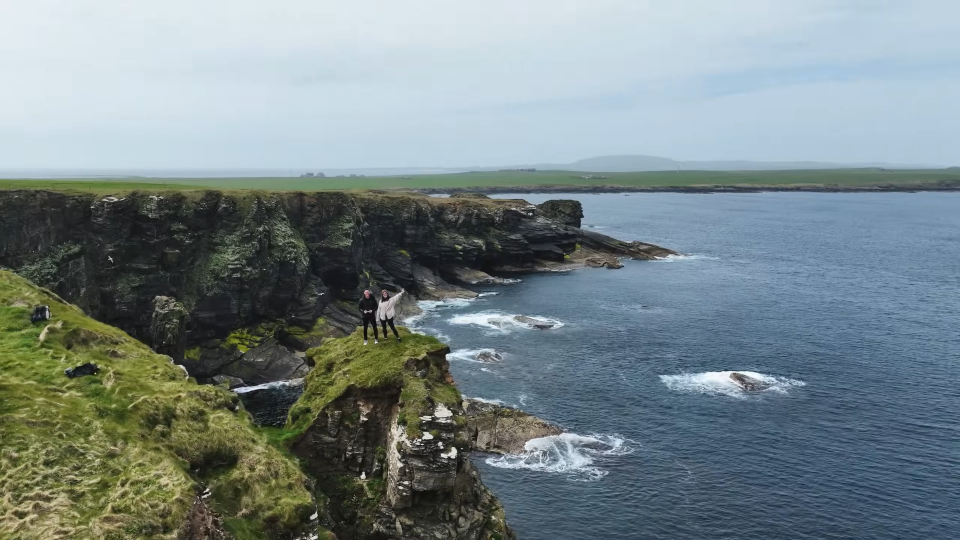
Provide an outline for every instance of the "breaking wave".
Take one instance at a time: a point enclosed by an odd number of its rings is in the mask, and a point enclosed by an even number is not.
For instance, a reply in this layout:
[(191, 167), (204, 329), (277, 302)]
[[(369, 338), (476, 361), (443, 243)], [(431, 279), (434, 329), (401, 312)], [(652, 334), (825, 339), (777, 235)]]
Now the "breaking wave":
[[(518, 320), (518, 317), (525, 317), (520, 315), (497, 312), (490, 311), (457, 315), (450, 318), (448, 322), (451, 324), (462, 325), (472, 325), (500, 332), (508, 332), (514, 329), (535, 329), (534, 322)], [(529, 319), (551, 325), (552, 328), (559, 328), (564, 325), (561, 321), (545, 317), (531, 316)]]
[(734, 371), (716, 371), (692, 374), (661, 375), (660, 379), (671, 390), (712, 395), (725, 395), (738, 398), (746, 398), (752, 394), (759, 393), (787, 393), (790, 388), (806, 386), (804, 381), (775, 376), (749, 371), (735, 371), (770, 384), (770, 387), (759, 392), (745, 392), (729, 378)]
[(511, 455), (493, 456), (486, 459), (486, 463), (495, 467), (509, 469), (523, 469), (568, 475), (572, 480), (587, 481), (597, 481), (607, 475), (608, 471), (601, 468), (602, 462), (605, 458), (629, 454), (634, 451), (628, 440), (616, 435), (600, 435), (584, 436), (572, 433), (564, 433), (559, 435), (533, 439), (525, 444), (524, 452), (519, 455)]
[(480, 349), (462, 349), (454, 350), (446, 355), (450, 360), (458, 360), (475, 363), (488, 364), (500, 360), (485, 361), (478, 358), (481, 354), (486, 353), (492, 355), (496, 358), (502, 359), (502, 354), (491, 348), (484, 348)]
[(678, 262), (698, 260), (719, 260), (719, 258), (705, 255), (687, 254), (679, 254), (675, 255), (668, 255), (664, 257), (659, 257), (653, 260), (659, 262)]

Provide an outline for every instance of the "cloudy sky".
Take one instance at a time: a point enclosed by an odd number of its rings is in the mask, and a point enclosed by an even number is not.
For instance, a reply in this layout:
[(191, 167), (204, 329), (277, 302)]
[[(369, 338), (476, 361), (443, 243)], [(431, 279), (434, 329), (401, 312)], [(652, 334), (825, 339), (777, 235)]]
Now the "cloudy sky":
[(324, 167), (457, 166), (569, 161), (593, 155), (638, 153), (688, 159), (879, 161), (960, 165), (960, 3), (955, 0), (348, 0), (162, 0), (34, 0), (0, 2), (0, 167)]

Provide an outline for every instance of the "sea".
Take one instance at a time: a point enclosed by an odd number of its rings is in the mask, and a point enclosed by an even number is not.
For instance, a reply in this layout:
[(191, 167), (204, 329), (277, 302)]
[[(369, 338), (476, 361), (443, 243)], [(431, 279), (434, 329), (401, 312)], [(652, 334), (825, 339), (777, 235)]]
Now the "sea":
[[(521, 539), (960, 539), (960, 193), (867, 193), (635, 194), (502, 195), (538, 203), (550, 198), (572, 198), (584, 203), (584, 227), (621, 239), (652, 242), (683, 253), (657, 261), (627, 261), (623, 269), (584, 269), (561, 273), (520, 275), (517, 283), (479, 288), (485, 294), (474, 300), (424, 303), (425, 313), (410, 323), (450, 344), (451, 369), (463, 395), (519, 407), (565, 428), (566, 434), (531, 441), (520, 456), (474, 455), (484, 480), (505, 505), (508, 521)], [(730, 381), (734, 370), (768, 382), (768, 390), (745, 394)], [(551, 319), (555, 328), (541, 330), (510, 322), (515, 314)], [(503, 360), (487, 364), (476, 359), (483, 349), (501, 352)]]

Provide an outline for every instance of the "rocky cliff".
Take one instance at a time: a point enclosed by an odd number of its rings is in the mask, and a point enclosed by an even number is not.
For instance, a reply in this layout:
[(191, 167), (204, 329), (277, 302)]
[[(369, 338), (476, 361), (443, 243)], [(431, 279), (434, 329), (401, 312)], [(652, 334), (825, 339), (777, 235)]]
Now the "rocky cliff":
[(231, 193), (215, 192), (132, 193), (112, 196), (31, 191), (0, 191), (0, 264), (63, 296), (100, 321), (113, 325), (170, 356), (202, 381), (223, 373), (256, 385), (305, 373), (302, 351), (326, 337), (351, 333), (359, 321), (354, 304), (363, 288), (399, 290), (402, 286), (420, 299), (467, 293), (450, 283), (493, 281), (489, 274), (560, 269), (578, 265), (619, 267), (619, 257), (654, 258), (673, 252), (650, 244), (621, 241), (576, 227), (583, 213), (577, 201), (549, 201), (538, 207), (522, 201), (482, 199), (440, 199), (417, 195), (321, 193)]
[(333, 529), (341, 539), (366, 538), (416, 539), (429, 538), (450, 538), (482, 540), (514, 538), (499, 502), (482, 483), (468, 456), (472, 443), (458, 390), (452, 385), (446, 355), (450, 350), (436, 339), (401, 329), (402, 343), (388, 341), (376, 347), (364, 347), (360, 334), (328, 341), (309, 353), (315, 365), (306, 379), (303, 395), (290, 411), (286, 434), (292, 452), (299, 457), (304, 470), (317, 479), (318, 498), (329, 502), (323, 524)]
[[(168, 393), (177, 403), (147, 401), (113, 406), (144, 407), (148, 437), (174, 437), (198, 483), (209, 467), (244, 466), (236, 485), (218, 484), (212, 510), (208, 499), (177, 495), (176, 512), (164, 512), (161, 532), (182, 521), (185, 538), (217, 538), (229, 528), (283, 539), (319, 522), (343, 539), (461, 538), (475, 540), (513, 538), (499, 502), (483, 484), (467, 455), (472, 448), (501, 451), (518, 448), (527, 434), (557, 429), (520, 413), (484, 410), (468, 418), (445, 361), (446, 348), (434, 339), (403, 331), (404, 341), (360, 349), (361, 338), (330, 339), (353, 334), (359, 321), (355, 304), (363, 288), (408, 289), (413, 300), (476, 295), (462, 285), (497, 282), (504, 273), (562, 270), (582, 266), (619, 268), (621, 257), (648, 259), (674, 253), (650, 244), (622, 241), (577, 228), (583, 211), (577, 201), (549, 201), (537, 207), (522, 201), (472, 197), (445, 199), (393, 194), (207, 192), (137, 193), (110, 196), (32, 191), (0, 191), (0, 264), (74, 302), (95, 319), (116, 326), (174, 360), (200, 381), (232, 388), (305, 377), (305, 381), (252, 389), (243, 402), (262, 409), (253, 416), (274, 443), (290, 451), (312, 480), (313, 503), (305, 494), (299, 471), (278, 463), (272, 449), (259, 450), (260, 435), (234, 434), (247, 450), (233, 450), (227, 432), (212, 439), (188, 422), (203, 420), (227, 426), (224, 412), (210, 413), (183, 395), (220, 407), (227, 390), (210, 388), (185, 394)], [(109, 453), (130, 443), (120, 436), (89, 454)], [(268, 489), (250, 484), (263, 474)], [(247, 462), (256, 455), (270, 457), (256, 464)], [(302, 516), (316, 504), (316, 517)], [(285, 422), (283, 412), (296, 399)], [(150, 394), (139, 388), (131, 396)]]

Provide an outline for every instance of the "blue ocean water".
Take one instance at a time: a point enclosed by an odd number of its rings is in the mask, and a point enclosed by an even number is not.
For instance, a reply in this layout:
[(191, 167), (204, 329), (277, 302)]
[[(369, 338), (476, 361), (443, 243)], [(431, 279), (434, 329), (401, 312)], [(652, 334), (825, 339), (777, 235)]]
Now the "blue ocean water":
[[(472, 301), (433, 306), (418, 324), (450, 342), (452, 371), (465, 395), (513, 404), (565, 427), (575, 435), (536, 441), (524, 456), (475, 458), (485, 481), (505, 503), (509, 521), (523, 540), (598, 538), (741, 539), (797, 538), (960, 539), (960, 193), (838, 194), (766, 193), (709, 195), (669, 194), (573, 194), (584, 203), (585, 224), (614, 237), (654, 242), (690, 255), (659, 262), (629, 262), (621, 270), (589, 269), (560, 274), (523, 276), (523, 283), (484, 288), (495, 293)], [(750, 370), (774, 383), (773, 390), (745, 396), (726, 381), (728, 370)], [(503, 324), (500, 317), (516, 313), (560, 320), (564, 326), (544, 331)], [(474, 351), (486, 348), (504, 352), (502, 363), (475, 362)], [(557, 197), (522, 195), (533, 203)]]

